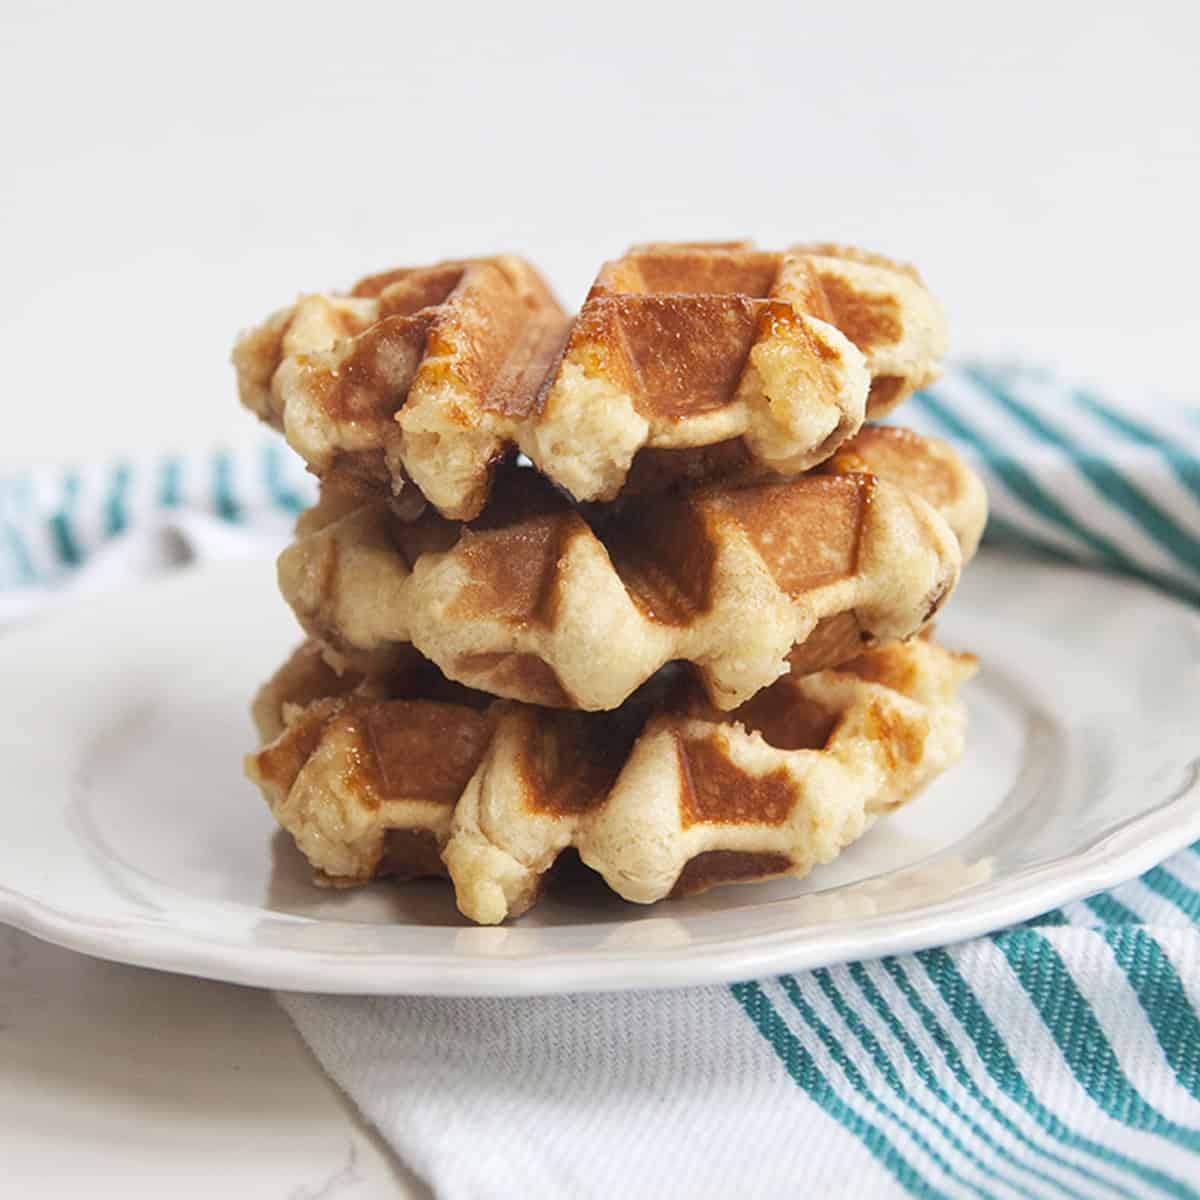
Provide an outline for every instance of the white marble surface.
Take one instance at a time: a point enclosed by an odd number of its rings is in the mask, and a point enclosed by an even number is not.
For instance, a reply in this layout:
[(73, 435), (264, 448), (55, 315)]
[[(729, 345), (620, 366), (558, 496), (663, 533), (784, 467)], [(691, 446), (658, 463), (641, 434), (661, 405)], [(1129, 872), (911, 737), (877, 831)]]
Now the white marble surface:
[(43, 943), (0, 926), (0, 1194), (51, 1198), (120, 1196), (124, 1200), (226, 1196), (240, 1200), (372, 1200), (429, 1195), (397, 1162), (322, 1072), (269, 993), (102, 962)]

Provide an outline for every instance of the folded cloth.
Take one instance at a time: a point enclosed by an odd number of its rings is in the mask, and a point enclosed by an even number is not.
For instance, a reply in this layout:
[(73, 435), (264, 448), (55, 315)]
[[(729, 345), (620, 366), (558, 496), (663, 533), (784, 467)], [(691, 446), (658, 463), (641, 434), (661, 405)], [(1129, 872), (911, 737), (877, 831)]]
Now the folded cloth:
[(220, 449), (185, 455), (149, 455), (84, 465), (0, 474), (0, 627), (91, 592), (120, 586), (188, 563), (272, 552), (285, 545), (296, 515), (316, 498), (316, 483), (293, 454), (273, 438), (238, 450)]
[(967, 363), (948, 372), (936, 386), (913, 397), (894, 417), (898, 423), (952, 440), (985, 476), (991, 507), (987, 539), (1138, 575), (1193, 600), (1200, 599), (1200, 411), (1160, 399), (1100, 395), (1027, 367)]
[[(996, 1197), (1200, 1196), (1200, 844), (1123, 886), (1008, 930), (952, 947), (753, 982), (668, 992), (510, 1000), (459, 1000), (280, 995), (281, 1003), (327, 1070), (435, 1195), (450, 1197), (814, 1195)], [(954, 440), (986, 477), (994, 515), (987, 539), (1134, 573), (1181, 596), (1200, 599), (1200, 413), (1186, 408), (1093, 394), (1023, 367), (960, 366), (897, 413), (898, 422)], [(0, 621), (43, 610), (52, 596), (79, 594), (188, 561), (262, 550), (283, 540), (291, 516), (311, 499), (313, 487), (291, 455), (273, 443), (244, 450), (0, 478)]]

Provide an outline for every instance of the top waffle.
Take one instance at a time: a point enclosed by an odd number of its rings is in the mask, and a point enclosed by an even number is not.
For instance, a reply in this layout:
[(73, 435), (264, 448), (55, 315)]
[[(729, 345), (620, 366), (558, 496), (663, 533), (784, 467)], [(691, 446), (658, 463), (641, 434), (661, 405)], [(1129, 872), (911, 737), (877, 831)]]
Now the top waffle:
[(935, 381), (940, 376), (940, 363), (948, 345), (945, 317), (914, 267), (865, 250), (840, 245), (820, 243), (792, 248), (804, 254), (816, 275), (835, 323), (864, 355), (871, 378), (867, 407), (867, 418), (877, 419), (896, 408), (910, 393)]
[[(774, 254), (731, 243), (718, 246), (659, 245), (643, 247), (603, 267), (576, 321), (569, 323), (535, 269), (513, 257), (452, 262), (370, 277), (345, 296), (309, 295), (239, 341), (234, 356), (243, 403), (285, 432), (315, 472), (399, 497), (410, 479), (445, 516), (468, 520), (483, 510), (495, 461), (515, 445), (579, 500), (611, 500), (621, 492), (639, 455), (677, 456), (712, 450), (702, 470), (711, 477), (735, 463), (743, 474), (796, 474), (822, 461), (857, 430), (867, 410), (884, 411), (935, 374), (945, 335), (939, 312), (911, 270), (864, 252), (825, 246)], [(672, 470), (640, 472), (641, 491), (672, 480)]]

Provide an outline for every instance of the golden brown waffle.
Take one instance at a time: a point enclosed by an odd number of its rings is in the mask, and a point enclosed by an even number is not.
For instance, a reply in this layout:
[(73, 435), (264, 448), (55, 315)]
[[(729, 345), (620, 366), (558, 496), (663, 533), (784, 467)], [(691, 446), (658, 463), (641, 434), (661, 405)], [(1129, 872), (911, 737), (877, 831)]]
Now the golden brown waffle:
[(494, 463), (516, 447), (581, 501), (616, 498), (633, 470), (639, 491), (657, 490), (679, 473), (723, 473), (736, 462), (742, 475), (795, 474), (822, 461), (859, 428), (867, 407), (880, 412), (935, 375), (945, 335), (939, 312), (911, 269), (859, 250), (821, 247), (778, 253), (732, 244), (644, 246), (603, 267), (577, 319), (570, 325), (536, 269), (517, 257), (470, 259), (389, 272), (362, 280), (348, 295), (307, 295), (240, 340), (233, 354), (243, 403), (279, 429), (317, 474), (382, 495), (403, 496), (410, 481), (447, 517), (470, 520), (483, 509)]
[[(507, 450), (512, 423), (521, 421), (534, 405), (543, 380), (565, 336), (567, 319), (540, 275), (526, 260), (511, 256), (442, 262), (431, 267), (396, 270), (362, 279), (347, 296), (309, 294), (239, 340), (234, 352), (242, 403), (280, 430), (316, 474), (383, 495), (402, 496), (410, 476), (427, 498), (449, 515), (464, 518), (478, 514), (486, 498), (492, 463)], [(404, 428), (396, 421), (399, 412), (406, 413)]]
[(715, 884), (805, 873), (832, 858), (951, 763), (961, 753), (966, 717), (957, 689), (974, 671), (973, 660), (920, 639), (866, 653), (836, 669), (805, 676), (793, 671), (732, 713), (715, 712), (685, 670), (673, 683), (660, 680), (614, 713), (583, 714), (494, 700), (444, 682), (427, 665), (412, 662), (385, 683), (335, 675), (310, 643), (264, 688), (255, 706), (266, 747), (247, 757), (247, 771), (323, 882), (347, 886), (387, 874), (407, 878), (449, 871), (461, 911), (473, 920), (492, 924), (525, 911), (538, 899), (547, 871), (569, 846), (621, 896), (643, 903), (704, 890)]
[[(503, 472), (484, 518), (464, 527), (428, 513), (414, 522), (400, 522), (381, 504), (349, 508), (333, 494), (301, 519), (297, 540), (279, 559), (280, 588), (306, 630), (329, 648), (333, 662), (379, 673), (409, 641), (453, 679), (494, 694), (548, 706), (591, 710), (615, 708), (669, 660), (693, 662), (715, 705), (731, 709), (790, 669), (816, 671), (859, 653), (865, 646), (907, 637), (925, 625), (957, 581), (961, 558), (956, 532), (972, 550), (985, 512), (982, 487), (949, 446), (908, 433), (872, 430), (860, 435), (827, 469), (797, 479), (653, 498), (629, 513), (583, 515), (530, 470)], [(926, 492), (956, 520), (953, 529), (922, 496)]]
[(874, 420), (895, 409), (910, 393), (935, 381), (941, 375), (941, 361), (946, 352), (948, 337), (945, 316), (914, 267), (875, 253), (841, 245), (822, 243), (793, 247), (793, 252), (803, 254), (817, 277), (837, 325), (864, 354), (871, 379), (866, 415)]
[[(867, 472), (921, 496), (940, 512), (958, 537), (965, 564), (977, 548), (987, 517), (987, 497), (982, 481), (947, 442), (896, 426), (866, 425), (813, 472), (831, 474)], [(715, 485), (736, 489), (763, 480), (763, 476), (730, 444), (692, 452), (642, 452), (617, 505), (631, 509), (643, 502), (645, 495), (703, 489)], [(654, 477), (643, 488), (643, 472)]]
[(825, 474), (869, 473), (919, 496), (935, 508), (947, 522), (959, 541), (964, 566), (974, 556), (986, 524), (988, 508), (986, 491), (983, 482), (950, 444), (936, 437), (918, 434), (903, 427), (867, 425), (817, 470)]
[[(893, 409), (912, 392), (937, 380), (948, 341), (945, 316), (913, 266), (856, 247), (827, 243), (793, 245), (787, 254), (791, 260), (802, 259), (808, 272), (809, 301), (814, 312), (833, 323), (864, 354), (871, 382), (865, 415), (876, 419)], [(635, 247), (630, 254), (646, 257), (712, 255), (716, 260), (726, 255), (761, 257), (750, 241), (719, 243), (653, 243)]]
[(678, 451), (734, 443), (758, 469), (791, 476), (820, 462), (862, 425), (869, 382), (862, 356), (836, 326), (813, 268), (802, 254), (760, 252), (747, 245), (665, 245), (641, 247), (602, 267), (572, 329), (561, 359), (548, 379), (537, 416), (519, 442), (534, 463), (580, 500), (613, 500), (621, 490), (640, 450)]

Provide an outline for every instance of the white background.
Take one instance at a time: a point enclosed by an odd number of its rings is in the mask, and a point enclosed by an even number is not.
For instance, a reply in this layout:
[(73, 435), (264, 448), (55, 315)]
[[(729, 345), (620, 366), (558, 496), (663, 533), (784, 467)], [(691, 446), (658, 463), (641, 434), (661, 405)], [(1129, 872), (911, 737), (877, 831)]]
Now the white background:
[(7, 1), (0, 9), (0, 339), (4, 373), (0, 465), (255, 437), (252, 421), (237, 410), (227, 352), (236, 331), (304, 290), (346, 285), (370, 269), (506, 248), (530, 253), (572, 304), (580, 299), (598, 263), (636, 239), (754, 236), (768, 246), (818, 238), (855, 241), (917, 262), (949, 311), (956, 352), (1028, 355), (1089, 379), (1195, 395), (1192, 360), (1200, 337), (1197, 216), (1200, 188), (1200, 7), (1189, 3), (1106, 6), (1098, 3), (892, 4), (599, 4), (435, 3), (52, 4)]

